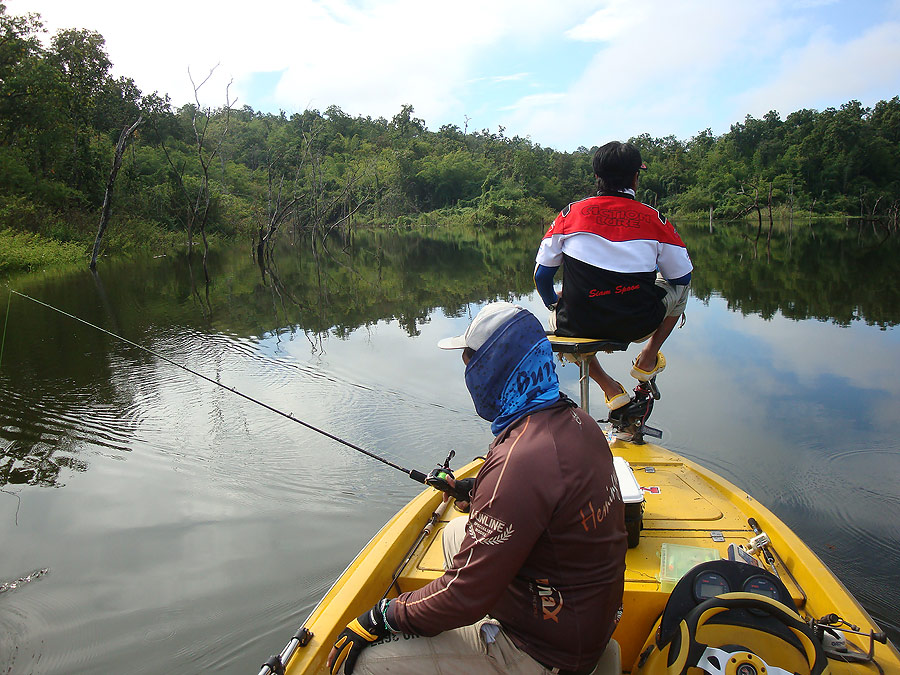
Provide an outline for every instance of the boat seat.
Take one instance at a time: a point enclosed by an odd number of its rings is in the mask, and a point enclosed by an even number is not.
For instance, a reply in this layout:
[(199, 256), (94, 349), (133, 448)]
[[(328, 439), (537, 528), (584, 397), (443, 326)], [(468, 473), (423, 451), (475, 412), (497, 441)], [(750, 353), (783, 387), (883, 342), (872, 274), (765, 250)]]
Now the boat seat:
[(630, 343), (616, 340), (591, 338), (560, 336), (548, 331), (546, 336), (550, 342), (554, 352), (569, 354), (577, 354), (592, 355), (599, 351), (610, 353), (614, 351), (623, 351), (627, 349)]

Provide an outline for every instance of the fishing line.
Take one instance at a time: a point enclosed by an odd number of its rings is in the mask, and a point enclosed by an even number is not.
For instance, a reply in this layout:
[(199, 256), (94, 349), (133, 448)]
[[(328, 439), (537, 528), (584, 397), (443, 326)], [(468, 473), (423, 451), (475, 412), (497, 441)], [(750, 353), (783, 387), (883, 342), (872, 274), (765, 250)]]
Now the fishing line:
[[(398, 464), (392, 462), (365, 449), (293, 416), (293, 413), (287, 413), (248, 395), (202, 374), (155, 351), (85, 320), (79, 317), (22, 293), (9, 288), (11, 298), (12, 293), (97, 330), (179, 368), (193, 375), (222, 388), (283, 417), (331, 439), (367, 456), (404, 473), (417, 482), (425, 484), (426, 475), (420, 471), (408, 469)], [(9, 314), (9, 302), (7, 312), (7, 322)], [(6, 330), (4, 324), (4, 341)]]
[(3, 353), (5, 345), (5, 341), (10, 310), (11, 298), (12, 290), (8, 298), (8, 303), (7, 308), (2, 337), (0, 340), (0, 370), (2, 370), (2, 365)]

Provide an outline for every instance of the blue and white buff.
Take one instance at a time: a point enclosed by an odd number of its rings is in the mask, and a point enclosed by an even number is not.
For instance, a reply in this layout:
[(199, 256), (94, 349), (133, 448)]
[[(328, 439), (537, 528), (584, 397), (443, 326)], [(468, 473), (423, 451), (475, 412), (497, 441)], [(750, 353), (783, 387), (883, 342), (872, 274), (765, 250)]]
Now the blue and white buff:
[(526, 310), (522, 310), (499, 327), (475, 354), (466, 367), (465, 380), (479, 416), (491, 422), (492, 433), (498, 435), (513, 422), (526, 415), (554, 404), (560, 400), (559, 382), (555, 370), (552, 348), (538, 319)]

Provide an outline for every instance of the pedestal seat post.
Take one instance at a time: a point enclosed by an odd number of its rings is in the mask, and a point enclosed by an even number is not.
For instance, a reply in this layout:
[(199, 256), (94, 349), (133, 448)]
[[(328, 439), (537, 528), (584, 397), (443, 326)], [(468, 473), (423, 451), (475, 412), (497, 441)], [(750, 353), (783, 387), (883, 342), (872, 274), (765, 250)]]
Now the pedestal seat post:
[(548, 332), (547, 337), (551, 344), (553, 351), (569, 355), (571, 360), (579, 365), (580, 407), (590, 415), (589, 404), (589, 365), (592, 357), (599, 351), (610, 353), (614, 351), (625, 351), (630, 343), (625, 342), (603, 339), (559, 336)]

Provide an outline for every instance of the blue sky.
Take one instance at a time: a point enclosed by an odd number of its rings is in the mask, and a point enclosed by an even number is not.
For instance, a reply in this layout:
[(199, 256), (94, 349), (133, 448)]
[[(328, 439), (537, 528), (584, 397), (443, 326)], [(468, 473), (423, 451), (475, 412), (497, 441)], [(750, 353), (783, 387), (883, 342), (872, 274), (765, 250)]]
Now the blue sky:
[(408, 102), (431, 130), (450, 124), (525, 136), (542, 145), (567, 150), (645, 133), (686, 139), (707, 128), (719, 135), (748, 114), (758, 117), (773, 109), (784, 115), (801, 108), (822, 109), (856, 99), (867, 105), (900, 94), (900, 0), (560, 0), (541, 2), (522, 0), (458, 0), (452, 4), (416, 0), (271, 0), (254, 5), (228, 1), (187, 3), (162, 0), (125, 9), (94, 0), (7, 0), (8, 13), (39, 12), (51, 31), (61, 27), (91, 28), (103, 34), (116, 74), (131, 76), (142, 90), (168, 93), (176, 106), (194, 99), (188, 68), (198, 82), (215, 66), (215, 74), (200, 91), (201, 105), (223, 106), (229, 81), (230, 97), (257, 110), (290, 113), (339, 105), (347, 114), (391, 117)]

